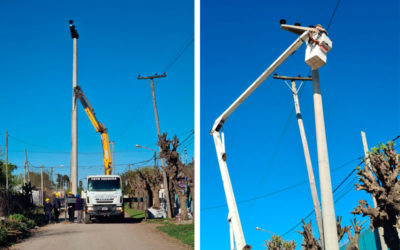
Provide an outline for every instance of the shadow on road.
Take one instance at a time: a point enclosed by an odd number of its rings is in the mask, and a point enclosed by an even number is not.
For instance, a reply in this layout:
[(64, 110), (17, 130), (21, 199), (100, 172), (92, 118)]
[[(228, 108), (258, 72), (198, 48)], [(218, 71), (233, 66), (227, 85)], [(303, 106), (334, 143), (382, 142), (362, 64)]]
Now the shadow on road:
[(100, 218), (96, 219), (91, 223), (109, 224), (133, 224), (140, 223), (143, 219), (144, 218), (139, 219), (127, 217), (126, 216), (123, 220), (119, 220), (111, 218)]

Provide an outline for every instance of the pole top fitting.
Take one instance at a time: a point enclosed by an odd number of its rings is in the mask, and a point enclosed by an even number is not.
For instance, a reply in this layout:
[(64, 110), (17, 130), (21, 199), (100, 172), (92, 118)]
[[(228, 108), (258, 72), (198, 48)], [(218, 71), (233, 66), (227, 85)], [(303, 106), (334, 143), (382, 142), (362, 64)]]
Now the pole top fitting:
[(69, 20), (69, 25), (71, 34), (71, 38), (74, 39), (78, 39), (79, 37), (79, 35), (75, 27), (75, 25), (73, 25), (73, 20)]

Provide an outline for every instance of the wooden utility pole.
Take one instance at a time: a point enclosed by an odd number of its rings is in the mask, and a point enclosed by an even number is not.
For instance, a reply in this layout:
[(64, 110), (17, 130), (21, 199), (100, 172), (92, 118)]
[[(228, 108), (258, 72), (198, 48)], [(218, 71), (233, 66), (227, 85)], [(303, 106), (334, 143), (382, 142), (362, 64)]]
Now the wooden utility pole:
[(25, 165), (27, 169), (27, 178), (29, 183), (30, 181), (30, 176), (29, 165), (27, 157), (27, 151), (25, 147)]
[(52, 190), (54, 181), (53, 174), (53, 168), (55, 167), (51, 167), (51, 172), (50, 176), (51, 176), (49, 179), (51, 183), (50, 182), (50, 187)]
[[(139, 74), (138, 79), (141, 80), (150, 79), (152, 93), (153, 105), (155, 116), (157, 131), (158, 138), (157, 143), (161, 135), (159, 121), (157, 108), (156, 103), (155, 91), (154, 84), (154, 78), (161, 78), (166, 77), (166, 73), (161, 74), (163, 75), (159, 75), (155, 74), (154, 76), (141, 77)], [(165, 167), (164, 159), (162, 157), (161, 159), (163, 178), (163, 182), (165, 190), (166, 198), (167, 214), (168, 218), (172, 218), (172, 213), (170, 200), (169, 191), (168, 181), (166, 172)], [(161, 156), (162, 149), (159, 145), (159, 150)]]
[[(365, 169), (366, 167), (367, 171), (371, 171), (372, 168), (371, 167), (370, 159), (368, 157), (369, 152), (368, 147), (366, 136), (365, 132), (361, 131), (362, 140), (364, 153), (366, 161), (365, 162)], [(381, 245), (381, 249), (383, 250), (387, 250), (388, 249), (385, 243), (383, 235), (383, 228), (381, 227), (378, 228), (379, 240)], [(377, 207), (377, 203), (375, 197), (371, 195), (373, 201), (373, 205), (375, 209)]]
[(7, 192), (9, 188), (8, 179), (9, 175), (8, 168), (8, 133), (6, 130), (6, 188)]
[(41, 191), (40, 204), (43, 205), (43, 191), (44, 187), (43, 178), (43, 164), (41, 164)]
[[(279, 79), (284, 80), (287, 85), (291, 90), (293, 94), (295, 109), (298, 123), (300, 132), (307, 169), (312, 197), (316, 218), (320, 241), (321, 241), (321, 246), (324, 246), (324, 239), (323, 224), (320, 205), (313, 171), (311, 159), (308, 146), (307, 140), (300, 108), (298, 96), (298, 91), (301, 86), (297, 90), (296, 84), (296, 80), (303, 81), (301, 82), (308, 81), (312, 81), (312, 77), (303, 77), (299, 76), (297, 77), (283, 76), (279, 76), (275, 74), (273, 77), (275, 79)], [(291, 86), (285, 81), (290, 79), (291, 83)]]

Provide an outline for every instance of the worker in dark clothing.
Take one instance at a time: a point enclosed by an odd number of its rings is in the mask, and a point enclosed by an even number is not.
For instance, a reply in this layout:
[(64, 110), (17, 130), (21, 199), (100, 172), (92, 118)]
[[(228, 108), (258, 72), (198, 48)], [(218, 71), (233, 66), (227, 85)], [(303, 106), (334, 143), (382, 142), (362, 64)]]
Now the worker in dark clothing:
[(55, 221), (57, 223), (59, 223), (59, 219), (61, 204), (59, 197), (59, 193), (57, 193), (56, 192), (55, 197), (53, 201), (53, 205)]
[(83, 213), (84, 201), (80, 196), (79, 194), (76, 194), (76, 198), (75, 209), (77, 212), (77, 221), (78, 223), (82, 223), (82, 217)]
[(47, 224), (51, 221), (52, 217), (51, 218), (52, 205), (49, 198), (46, 198), (44, 206), (45, 220), (46, 224)]
[[(68, 211), (69, 221), (73, 223), (74, 222), (75, 206), (75, 202), (69, 202), (67, 203), (68, 209)], [(75, 198), (73, 194), (71, 193), (73, 192), (69, 192), (68, 194), (68, 198)]]

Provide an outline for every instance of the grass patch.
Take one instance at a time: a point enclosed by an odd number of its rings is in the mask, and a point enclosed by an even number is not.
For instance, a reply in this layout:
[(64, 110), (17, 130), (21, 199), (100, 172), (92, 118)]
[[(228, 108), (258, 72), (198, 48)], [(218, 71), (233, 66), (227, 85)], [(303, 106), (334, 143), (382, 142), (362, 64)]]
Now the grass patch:
[(125, 204), (125, 211), (131, 218), (138, 219), (144, 219), (145, 215), (145, 212), (141, 210), (136, 210), (132, 208), (131, 207), (130, 209), (128, 204)]
[(190, 247), (194, 248), (194, 223), (188, 224), (179, 224), (167, 223), (167, 224), (157, 227), (160, 231), (167, 233), (168, 235), (178, 239), (179, 240), (186, 244), (192, 246)]

